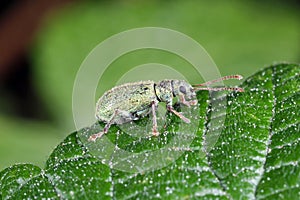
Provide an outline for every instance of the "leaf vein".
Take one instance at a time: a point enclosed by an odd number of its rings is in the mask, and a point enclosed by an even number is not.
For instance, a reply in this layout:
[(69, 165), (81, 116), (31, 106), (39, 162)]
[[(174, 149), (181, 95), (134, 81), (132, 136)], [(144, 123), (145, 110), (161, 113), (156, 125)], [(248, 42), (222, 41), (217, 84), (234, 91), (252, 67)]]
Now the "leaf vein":
[(271, 91), (273, 99), (272, 108), (272, 115), (269, 121), (270, 125), (269, 126), (269, 131), (267, 143), (265, 153), (265, 158), (263, 162), (263, 166), (262, 171), (260, 174), (260, 178), (259, 176), (256, 186), (255, 184), (254, 195), (255, 196), (257, 196), (257, 192), (258, 186), (260, 183), (263, 177), (265, 172), (266, 172), (267, 157), (269, 150), (270, 152), (270, 147), (272, 140), (271, 141), (272, 137), (273, 130), (272, 132), (273, 126), (273, 121), (275, 117), (276, 100), (275, 93), (276, 86), (275, 85), (275, 80), (276, 68), (274, 67), (272, 67), (272, 74), (271, 72), (272, 80), (272, 89)]
[(291, 190), (299, 188), (299, 186), (295, 185), (297, 186), (293, 186), (281, 189), (273, 190), (275, 191), (266, 195), (262, 196), (263, 197), (258, 199), (263, 199), (267, 197), (268, 197), (281, 193), (285, 191)]

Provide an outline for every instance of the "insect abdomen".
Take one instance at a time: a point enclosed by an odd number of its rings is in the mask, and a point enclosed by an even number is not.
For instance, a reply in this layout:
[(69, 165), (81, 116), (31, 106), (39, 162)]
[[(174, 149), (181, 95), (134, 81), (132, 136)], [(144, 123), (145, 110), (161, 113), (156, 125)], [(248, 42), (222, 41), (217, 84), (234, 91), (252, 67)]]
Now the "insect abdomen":
[(121, 112), (115, 117), (114, 122), (116, 124), (121, 124), (133, 120), (134, 116), (132, 118), (124, 119), (122, 118), (124, 114), (133, 114), (144, 113), (145, 110), (149, 109), (151, 102), (156, 100), (154, 88), (154, 81), (142, 81), (144, 82), (131, 83), (122, 85), (115, 87), (108, 91), (101, 97), (97, 103), (96, 115), (97, 119), (106, 122), (110, 120), (116, 109)]

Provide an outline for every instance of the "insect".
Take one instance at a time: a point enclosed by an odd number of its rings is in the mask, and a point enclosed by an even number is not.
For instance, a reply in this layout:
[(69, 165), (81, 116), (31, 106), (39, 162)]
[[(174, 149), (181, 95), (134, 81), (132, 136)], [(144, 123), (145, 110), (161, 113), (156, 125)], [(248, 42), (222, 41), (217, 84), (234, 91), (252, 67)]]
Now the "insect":
[(119, 86), (117, 86), (106, 92), (103, 95), (98, 101), (96, 105), (96, 119), (107, 124), (102, 131), (89, 137), (89, 141), (94, 141), (98, 138), (100, 138), (107, 133), (112, 124), (122, 124), (137, 120), (151, 113), (152, 111), (153, 119), (153, 124), (152, 131), (154, 136), (158, 136), (156, 113), (157, 107), (159, 102), (165, 102), (167, 110), (171, 112), (187, 123), (191, 121), (181, 113), (176, 111), (173, 107), (173, 98), (178, 97), (180, 103), (188, 107), (197, 105), (196, 94), (195, 92), (201, 90), (217, 91), (226, 90), (243, 92), (243, 88), (231, 88), (225, 87), (213, 88), (206, 87), (213, 83), (231, 79), (242, 79), (242, 75), (232, 75), (228, 76), (225, 76), (218, 79), (195, 85), (191, 85), (187, 82), (183, 80), (163, 80), (156, 83), (153, 81), (144, 81), (124, 84)]

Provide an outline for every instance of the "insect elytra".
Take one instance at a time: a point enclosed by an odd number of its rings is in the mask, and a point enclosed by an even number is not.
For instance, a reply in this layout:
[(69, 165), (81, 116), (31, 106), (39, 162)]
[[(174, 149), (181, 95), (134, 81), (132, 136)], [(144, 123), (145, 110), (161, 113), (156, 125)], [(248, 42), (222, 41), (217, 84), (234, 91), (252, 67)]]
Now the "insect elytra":
[(176, 111), (173, 107), (173, 98), (178, 96), (179, 103), (189, 107), (197, 105), (196, 94), (195, 92), (200, 90), (219, 91), (225, 90), (243, 92), (243, 88), (237, 87), (230, 88), (228, 87), (206, 87), (216, 82), (231, 79), (242, 79), (242, 75), (229, 75), (231, 76), (226, 76), (210, 81), (201, 84), (191, 85), (187, 82), (183, 80), (168, 79), (157, 82), (151, 81), (143, 81), (131, 83), (128, 83), (114, 87), (103, 94), (99, 99), (96, 105), (96, 119), (107, 124), (102, 131), (89, 137), (89, 141), (94, 141), (98, 138), (100, 138), (107, 133), (112, 124), (122, 124), (137, 120), (151, 113), (152, 112), (153, 121), (152, 132), (154, 136), (160, 135), (157, 129), (156, 111), (159, 102), (166, 102), (166, 109), (174, 114), (187, 123), (191, 121), (181, 113)]

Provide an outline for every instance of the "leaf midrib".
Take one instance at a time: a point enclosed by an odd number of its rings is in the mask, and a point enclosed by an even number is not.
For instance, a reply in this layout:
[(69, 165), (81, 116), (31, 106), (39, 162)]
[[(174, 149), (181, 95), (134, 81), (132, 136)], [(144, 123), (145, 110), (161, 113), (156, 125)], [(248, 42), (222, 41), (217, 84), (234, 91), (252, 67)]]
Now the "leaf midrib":
[(273, 130), (273, 123), (275, 116), (276, 112), (275, 108), (276, 109), (277, 100), (275, 94), (276, 85), (275, 83), (276, 67), (271, 67), (272, 71), (271, 75), (272, 75), (271, 79), (272, 85), (272, 91), (271, 89), (273, 99), (272, 106), (272, 115), (269, 122), (270, 122), (269, 128), (268, 129), (269, 131), (265, 154), (265, 159), (263, 163), (262, 170), (261, 174), (257, 183), (257, 185), (255, 185), (254, 194), (254, 196), (257, 200), (257, 196), (258, 190), (257, 192), (258, 186), (259, 186), (266, 171), (267, 158), (269, 154), (270, 150), (270, 146), (272, 142)]
[[(209, 101), (206, 112), (205, 116), (206, 114), (204, 125), (203, 136), (204, 138), (202, 143), (203, 149), (205, 153), (205, 158), (207, 162), (209, 171), (213, 174), (218, 182), (219, 185), (222, 189), (224, 193), (227, 198), (232, 200), (233, 199), (231, 195), (227, 192), (226, 187), (222, 182), (220, 177), (219, 177), (214, 169), (213, 170), (212, 164), (210, 160), (210, 155), (206, 148), (206, 137), (209, 130), (209, 123), (211, 119), (212, 121), (211, 115), (210, 117), (209, 113), (211, 110), (211, 101)], [(224, 96), (221, 97), (224, 98)]]

